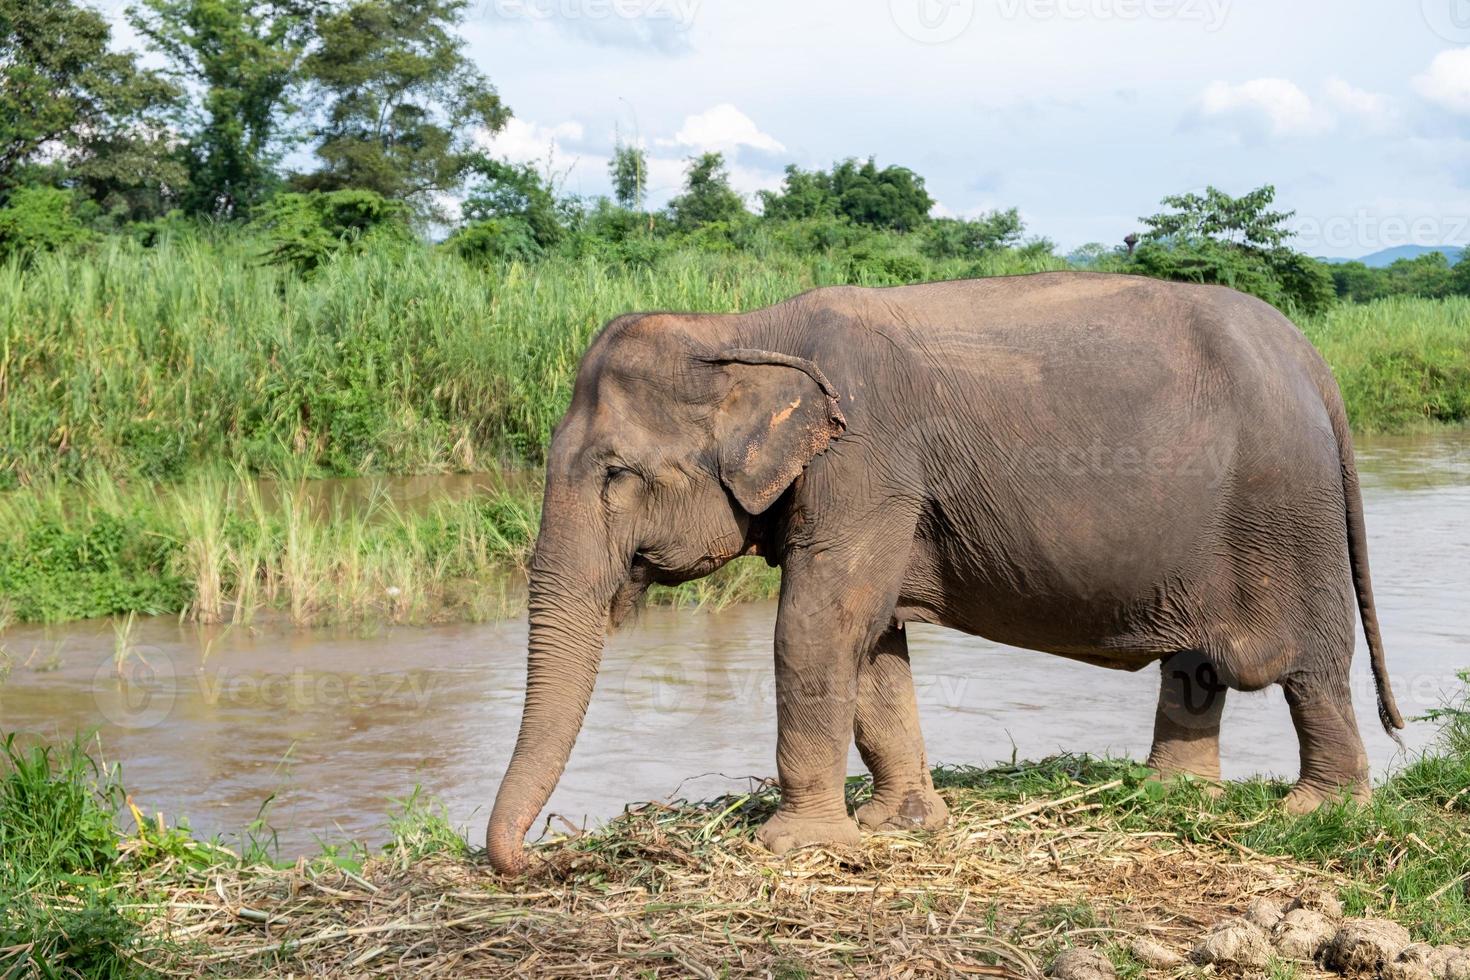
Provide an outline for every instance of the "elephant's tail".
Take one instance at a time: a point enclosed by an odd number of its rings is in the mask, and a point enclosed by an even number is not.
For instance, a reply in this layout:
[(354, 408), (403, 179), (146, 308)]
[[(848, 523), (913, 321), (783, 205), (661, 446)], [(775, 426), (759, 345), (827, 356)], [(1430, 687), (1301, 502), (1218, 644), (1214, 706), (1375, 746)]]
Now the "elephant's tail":
[(1371, 667), (1376, 689), (1379, 718), (1385, 730), (1396, 741), (1400, 741), (1396, 731), (1405, 727), (1390, 684), (1372, 588), (1361, 494), (1349, 427), (1341, 397), (1334, 388), (1329, 394), (1327, 406), (1338, 445), (1346, 511), (1346, 523), (1349, 560), (1362, 624), (1370, 654)]

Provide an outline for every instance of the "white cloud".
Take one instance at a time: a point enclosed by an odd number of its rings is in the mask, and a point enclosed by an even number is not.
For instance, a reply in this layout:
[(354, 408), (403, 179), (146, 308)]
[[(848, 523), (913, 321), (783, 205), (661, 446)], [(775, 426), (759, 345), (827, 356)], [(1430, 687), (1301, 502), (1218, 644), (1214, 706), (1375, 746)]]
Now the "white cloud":
[(687, 116), (682, 127), (675, 135), (673, 143), (702, 152), (718, 151), (727, 152), (743, 147), (772, 152), (783, 152), (786, 148), (773, 137), (761, 131), (754, 121), (732, 104), (722, 103), (700, 114)]
[(1339, 77), (1331, 77), (1326, 84), (1326, 94), (1329, 101), (1341, 112), (1358, 117), (1371, 125), (1382, 126), (1391, 122), (1397, 114), (1392, 99), (1385, 95), (1357, 88)]
[(1435, 57), (1426, 71), (1412, 79), (1416, 91), (1427, 100), (1455, 113), (1470, 114), (1470, 47), (1443, 51)]
[(559, 155), (561, 143), (582, 141), (584, 135), (584, 126), (576, 121), (566, 121), (550, 126), (542, 126), (528, 121), (513, 117), (501, 131), (491, 136), (482, 135), (480, 139), (481, 146), (492, 154), (517, 163), (545, 161), (549, 156)]
[(1200, 112), (1207, 117), (1233, 117), (1266, 122), (1272, 136), (1279, 136), (1320, 131), (1330, 127), (1331, 121), (1315, 107), (1309, 96), (1293, 82), (1278, 78), (1260, 78), (1233, 85), (1222, 81), (1213, 81), (1205, 90), (1200, 102)]

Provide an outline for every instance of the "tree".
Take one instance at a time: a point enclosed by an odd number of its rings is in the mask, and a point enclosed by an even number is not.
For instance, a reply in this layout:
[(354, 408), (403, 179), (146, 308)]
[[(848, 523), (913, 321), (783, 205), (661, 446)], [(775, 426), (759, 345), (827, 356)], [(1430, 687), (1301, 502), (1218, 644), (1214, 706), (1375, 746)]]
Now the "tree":
[(1282, 246), (1293, 234), (1284, 224), (1296, 213), (1267, 210), (1274, 200), (1275, 191), (1273, 185), (1264, 185), (1238, 198), (1233, 197), (1209, 185), (1203, 195), (1192, 193), (1164, 197), (1160, 204), (1176, 210), (1140, 218), (1149, 227), (1142, 237), (1145, 242), (1208, 239), (1231, 245), (1260, 249), (1274, 249)]
[(15, 188), (9, 195), (5, 206), (0, 208), (0, 259), (54, 249), (83, 239), (88, 235), (74, 214), (71, 191), (50, 187), (26, 187)]
[(613, 156), (609, 164), (609, 171), (613, 186), (614, 198), (622, 207), (632, 210), (642, 210), (647, 192), (647, 161), (645, 151), (639, 147), (623, 144), (619, 141), (615, 146)]
[(315, 151), (324, 164), (319, 172), (296, 177), (299, 186), (323, 189), (358, 187), (413, 204), (421, 215), (433, 214), (432, 194), (457, 190), (481, 156), (474, 142), (479, 135), (498, 132), (512, 115), (488, 81), (465, 56), (457, 29), (468, 0), (357, 0), (318, 16), (316, 25), (321, 44), (304, 62), (305, 73), (328, 106)]
[(244, 216), (280, 183), (275, 167), (293, 135), (284, 124), (298, 81), (298, 67), (311, 35), (312, 0), (143, 0), (142, 6), (129, 8), (130, 21), (168, 58), (174, 74), (189, 81), (198, 92), (196, 100), (179, 111), (179, 123), (188, 135), (184, 151), (192, 185), (184, 204), (191, 212), (226, 218)]
[(924, 179), (909, 169), (897, 166), (878, 168), (872, 157), (860, 164), (853, 157), (835, 165), (830, 173), (818, 170), (808, 172), (789, 165), (781, 192), (762, 192), (763, 214), (779, 220), (801, 220), (840, 215), (862, 226), (903, 231), (915, 230), (925, 225), (934, 202), (925, 189)]
[(0, 194), (29, 181), (75, 187), (81, 195), (112, 211), (129, 195), (153, 202), (155, 210), (161, 210), (186, 181), (182, 169), (171, 159), (163, 113), (178, 91), (157, 73), (138, 69), (132, 54), (109, 52), (110, 30), (103, 16), (70, 0), (0, 0)]
[(1174, 210), (1139, 219), (1148, 227), (1126, 268), (1159, 278), (1228, 285), (1275, 304), (1289, 306), (1308, 314), (1320, 311), (1337, 297), (1332, 274), (1324, 264), (1289, 248), (1286, 243), (1294, 234), (1284, 225), (1295, 213), (1269, 210), (1276, 192), (1269, 184), (1236, 198), (1209, 186), (1203, 195), (1191, 193), (1166, 197), (1161, 203)]
[(1018, 245), (1025, 227), (1016, 208), (1004, 211), (992, 211), (973, 219), (942, 218), (933, 220), (927, 229), (921, 247), (924, 253), (934, 258), (974, 258), (986, 253)]
[(805, 171), (794, 165), (787, 165), (781, 191), (759, 191), (764, 217), (775, 220), (806, 220), (835, 217), (838, 212), (838, 203), (832, 187), (831, 175), (821, 170)]
[(691, 158), (687, 169), (684, 193), (672, 200), (669, 206), (677, 226), (685, 231), (719, 223), (733, 223), (747, 214), (742, 198), (730, 185), (723, 155), (716, 151)]
[(524, 229), (524, 236), (538, 253), (553, 247), (561, 240), (565, 232), (558, 200), (551, 179), (545, 178), (530, 164), (516, 164), (486, 158), (475, 161), (474, 170), (480, 179), (461, 206), (462, 217), (469, 226), (479, 222), (498, 221), (499, 235), (516, 238), (515, 224)]

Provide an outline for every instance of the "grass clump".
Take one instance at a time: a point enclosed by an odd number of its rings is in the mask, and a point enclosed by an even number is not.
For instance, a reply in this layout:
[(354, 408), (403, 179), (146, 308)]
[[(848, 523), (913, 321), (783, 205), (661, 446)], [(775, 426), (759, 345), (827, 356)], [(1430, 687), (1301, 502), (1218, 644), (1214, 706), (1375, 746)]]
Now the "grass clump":
[(124, 799), (116, 771), (97, 764), (76, 742), (67, 747), (23, 746), (10, 734), (0, 742), (0, 975), (127, 977), (136, 972), (129, 953), (139, 938), (139, 924), (120, 909), (124, 899), (116, 885), (119, 855), (114, 816)]

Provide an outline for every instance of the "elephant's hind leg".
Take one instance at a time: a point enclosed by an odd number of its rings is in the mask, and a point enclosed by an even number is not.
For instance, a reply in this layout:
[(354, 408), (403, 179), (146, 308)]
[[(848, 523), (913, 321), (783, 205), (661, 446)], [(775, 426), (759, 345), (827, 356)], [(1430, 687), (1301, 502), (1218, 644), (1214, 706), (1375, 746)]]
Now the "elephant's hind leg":
[(1356, 801), (1367, 802), (1371, 793), (1367, 760), (1355, 718), (1345, 660), (1342, 664), (1290, 674), (1281, 681), (1300, 742), (1300, 772), (1298, 781), (1283, 802), (1290, 813), (1310, 812), (1325, 802), (1337, 799), (1347, 790)]
[(905, 630), (891, 625), (861, 660), (854, 733), (859, 752), (873, 776), (873, 797), (856, 811), (857, 822), (867, 829), (938, 829), (945, 824), (949, 811), (933, 787), (921, 733)]
[(1219, 735), (1227, 688), (1212, 662), (1199, 653), (1187, 651), (1172, 655), (1161, 662), (1161, 685), (1155, 718), (1153, 744), (1147, 763), (1162, 781), (1178, 777), (1193, 777), (1216, 783), (1220, 778)]

